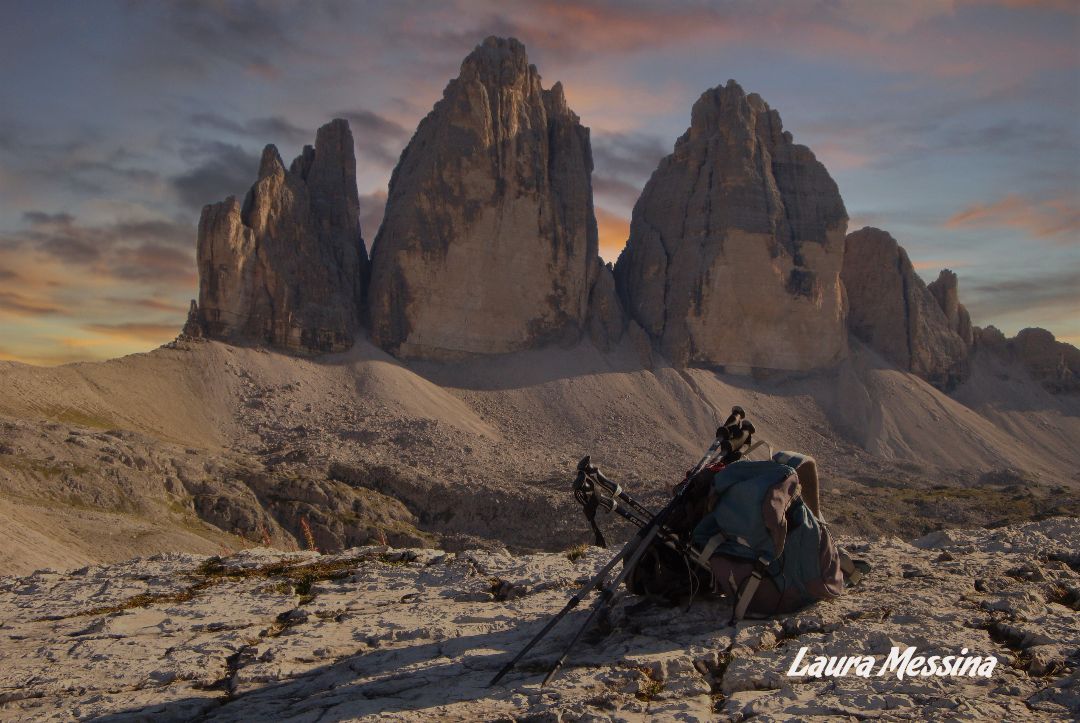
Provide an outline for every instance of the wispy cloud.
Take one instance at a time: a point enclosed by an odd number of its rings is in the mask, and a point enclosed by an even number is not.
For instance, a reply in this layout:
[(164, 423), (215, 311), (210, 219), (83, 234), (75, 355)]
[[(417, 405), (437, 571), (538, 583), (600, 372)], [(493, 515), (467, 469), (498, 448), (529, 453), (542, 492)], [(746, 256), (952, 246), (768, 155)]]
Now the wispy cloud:
[(255, 139), (262, 144), (276, 142), (302, 143), (312, 135), (311, 131), (294, 124), (282, 116), (273, 116), (239, 121), (211, 111), (192, 114), (190, 118), (192, 125)]
[(599, 131), (594, 136), (592, 142), (594, 165), (593, 189), (597, 197), (613, 202), (628, 209), (633, 206), (646, 182), (656, 168), (662, 158), (671, 152), (673, 142), (666, 142), (655, 134), (639, 132)]
[(1042, 200), (1016, 195), (1008, 195), (998, 200), (983, 204), (973, 204), (951, 216), (944, 223), (945, 228), (979, 227), (1013, 228), (1021, 230), (1035, 238), (1050, 238), (1071, 244), (1080, 243), (1080, 209), (1074, 197), (1062, 197)]
[[(1080, 270), (1072, 269), (1033, 274), (1017, 277), (967, 281), (962, 280), (961, 296), (977, 323), (1001, 325), (1002, 320), (1013, 321), (1040, 317), (1077, 323), (1076, 310), (1080, 308)], [(1020, 325), (1032, 325), (1021, 320)]]
[(110, 278), (118, 280), (152, 280), (158, 284), (189, 286), (194, 278), (193, 224), (156, 220), (119, 220), (108, 224), (82, 225), (71, 214), (30, 211), (23, 214), (29, 225), (23, 230), (0, 235), (0, 250), (7, 254), (0, 259), (13, 273), (19, 270), (15, 263), (40, 273), (39, 264), (58, 264), (98, 278)]
[(2, 290), (0, 294), (0, 314), (8, 314), (20, 316), (49, 316), (61, 313), (61, 309), (53, 304), (36, 300), (16, 291)]

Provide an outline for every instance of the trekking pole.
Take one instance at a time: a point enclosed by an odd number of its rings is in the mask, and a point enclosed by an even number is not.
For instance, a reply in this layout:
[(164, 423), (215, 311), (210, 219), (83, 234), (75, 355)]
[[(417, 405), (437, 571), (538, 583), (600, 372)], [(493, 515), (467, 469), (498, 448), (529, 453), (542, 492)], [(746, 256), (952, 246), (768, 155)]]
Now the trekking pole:
[(559, 671), (572, 650), (586, 631), (590, 628), (600, 613), (618, 600), (621, 595), (615, 595), (618, 587), (633, 569), (659, 531), (662, 523), (661, 517), (666, 518), (678, 496), (655, 517), (627, 543), (627, 547), (633, 547), (633, 553), (624, 561), (623, 568), (610, 584), (604, 586), (588, 617), (567, 646), (558, 660), (554, 663), (541, 683), (541, 687), (545, 686)]
[[(702, 458), (686, 475), (675, 496), (661, 512), (651, 518), (596, 575), (581, 588), (566, 604), (529, 642), (513, 659), (503, 666), (490, 682), (489, 686), (495, 685), (572, 610), (577, 607), (592, 590), (601, 586), (606, 577), (620, 560), (624, 561), (623, 568), (613, 585), (604, 586), (604, 594), (598, 601), (585, 624), (578, 632), (568, 647), (544, 680), (545, 685), (562, 665), (573, 647), (596, 617), (606, 606), (601, 604), (604, 598), (616, 602), (622, 597), (613, 593), (640, 559), (651, 540), (655, 538), (661, 529), (661, 521), (666, 520), (676, 501), (687, 488), (686, 482), (709, 463), (726, 442), (729, 454), (732, 448), (730, 439), (738, 432), (738, 425), (745, 417), (745, 411), (736, 406), (727, 420), (718, 428), (715, 440)], [(578, 464), (579, 479), (575, 482), (575, 489), (579, 489), (591, 465), (587, 457)], [(633, 556), (632, 562), (625, 561), (628, 556)], [(604, 476), (604, 482), (614, 485)]]
[[(573, 596), (566, 604), (529, 642), (517, 655), (502, 668), (490, 682), (489, 686), (495, 685), (538, 643), (572, 610), (577, 607), (592, 590), (602, 586), (604, 580), (618, 562), (631, 554), (646, 549), (634, 542), (652, 525), (652, 520), (656, 520), (658, 516), (654, 515), (650, 521), (644, 525), (602, 569)], [(717, 439), (695, 469), (701, 468), (719, 447), (721, 440)], [(584, 475), (589, 467), (588, 456), (579, 463), (579, 475)], [(595, 616), (595, 611), (586, 623), (586, 628)], [(573, 639), (575, 644), (582, 633), (584, 629)], [(624, 565), (624, 570), (632, 569), (632, 565)], [(653, 537), (659, 527), (653, 528)], [(624, 579), (625, 575), (620, 575), (620, 579)]]
[(545, 686), (560, 670), (572, 650), (602, 612), (618, 603), (625, 593), (618, 592), (618, 588), (632, 571), (652, 542), (660, 532), (664, 523), (690, 486), (689, 481), (711, 460), (718, 450), (724, 452), (721, 461), (738, 459), (742, 454), (738, 451), (749, 442), (752, 426), (743, 424), (746, 415), (741, 407), (736, 406), (727, 420), (717, 431), (717, 437), (699, 463), (687, 473), (683, 483), (678, 487), (672, 500), (643, 528), (628, 542), (626, 547), (633, 547), (633, 552), (624, 562), (621, 572), (608, 584), (604, 586), (588, 617), (563, 652), (550, 669), (542, 682), (541, 687)]
[(619, 561), (625, 558), (629, 551), (629, 544), (628, 544), (614, 557), (568, 601), (561, 611), (554, 616), (529, 642), (514, 658), (505, 665), (489, 683), (489, 687), (496, 684), (543, 638), (572, 610), (586, 597), (591, 590), (600, 586), (605, 578)]

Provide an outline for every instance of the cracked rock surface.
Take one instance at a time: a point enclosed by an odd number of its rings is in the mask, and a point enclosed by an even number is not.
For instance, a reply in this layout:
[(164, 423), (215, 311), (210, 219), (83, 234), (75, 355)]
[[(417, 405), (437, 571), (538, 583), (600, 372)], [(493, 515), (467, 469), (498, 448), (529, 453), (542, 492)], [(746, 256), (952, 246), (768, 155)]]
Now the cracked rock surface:
[[(938, 531), (909, 544), (894, 537), (872, 541), (846, 540), (850, 550), (873, 565), (873, 572), (846, 596), (785, 617), (726, 625), (730, 610), (724, 600), (700, 597), (687, 607), (664, 607), (630, 596), (614, 615), (615, 629), (605, 637), (585, 636), (554, 683), (541, 689), (542, 675), (587, 615), (584, 603), (523, 659), (498, 687), (487, 682), (613, 553), (592, 547), (580, 556), (556, 553), (516, 556), (503, 552), (362, 547), (336, 555), (255, 549), (224, 558), (166, 554), (115, 565), (0, 579), (0, 720), (340, 720), (378, 718), (397, 720), (679, 720), (804, 719), (814, 716), (919, 720), (1061, 720), (1080, 715), (1080, 556), (1080, 519), (1055, 518), (996, 529)], [(787, 672), (802, 646), (809, 655), (874, 655), (882, 662), (892, 646), (915, 646), (922, 655), (972, 654), (998, 659), (991, 677), (788, 677)]]

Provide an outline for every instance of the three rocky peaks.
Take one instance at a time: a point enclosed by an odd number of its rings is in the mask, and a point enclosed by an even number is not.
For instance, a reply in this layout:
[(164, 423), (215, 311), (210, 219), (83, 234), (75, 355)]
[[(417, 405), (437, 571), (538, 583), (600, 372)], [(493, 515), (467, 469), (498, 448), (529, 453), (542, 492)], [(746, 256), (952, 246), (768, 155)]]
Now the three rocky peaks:
[(287, 169), (273, 145), (264, 150), (257, 180), (242, 203), (233, 198), (204, 207), (198, 232), (199, 301), (193, 304), (184, 333), (232, 341), (252, 341), (300, 352), (334, 352), (350, 348), (365, 325), (373, 342), (401, 358), (445, 359), (516, 351), (554, 343), (570, 345), (587, 335), (604, 350), (630, 335), (638, 345), (655, 349), (676, 365), (706, 365), (737, 371), (760, 369), (806, 370), (831, 366), (848, 355), (848, 331), (888, 359), (947, 390), (965, 377), (969, 352), (983, 336), (998, 350), (1037, 348), (1040, 377), (1065, 389), (1077, 386), (1080, 360), (1052, 337), (1007, 341), (997, 331), (976, 331), (958, 298), (956, 275), (947, 270), (930, 286), (921, 282), (902, 248), (884, 231), (868, 228), (846, 235), (847, 214), (836, 184), (808, 147), (795, 144), (774, 109), (733, 82), (704, 92), (693, 107), (690, 127), (655, 171), (634, 207), (628, 244), (613, 268), (600, 261), (591, 186), (592, 160), (589, 131), (568, 106), (560, 83), (545, 89), (521, 42), (489, 37), (470, 54), (402, 153), (390, 182), (384, 218), (368, 256), (361, 233), (352, 135), (345, 119), (329, 122)]

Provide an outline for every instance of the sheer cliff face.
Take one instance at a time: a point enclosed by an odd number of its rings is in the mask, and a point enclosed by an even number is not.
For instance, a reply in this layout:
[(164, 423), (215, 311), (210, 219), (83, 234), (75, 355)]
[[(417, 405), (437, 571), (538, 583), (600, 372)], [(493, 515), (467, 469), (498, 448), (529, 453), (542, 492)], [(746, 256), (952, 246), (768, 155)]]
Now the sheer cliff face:
[(268, 145), (263, 153), (258, 178), (242, 205), (235, 197), (204, 207), (199, 225), (197, 256), (200, 280), (198, 309), (194, 313), (205, 336), (231, 341), (249, 341), (302, 352), (340, 351), (351, 346), (357, 333), (363, 295), (363, 281), (367, 262), (358, 220), (359, 209), (352, 136), (346, 121), (337, 119), (319, 129), (314, 147), (307, 146), (286, 170), (276, 148)]
[(956, 300), (956, 278), (943, 273), (934, 289), (929, 289), (915, 271), (904, 249), (886, 231), (867, 227), (848, 235), (842, 276), (849, 300), (849, 326), (854, 335), (897, 366), (920, 376), (943, 390), (950, 390), (965, 377), (970, 343), (960, 335), (965, 329), (969, 340), (971, 329), (966, 310)]
[(847, 218), (836, 184), (807, 147), (793, 144), (791, 134), (783, 131), (779, 115), (755, 94), (746, 95), (733, 80), (726, 85), (706, 91), (694, 105), (690, 129), (677, 141), (673, 153), (661, 161), (634, 208), (629, 243), (616, 264), (616, 278), (630, 316), (642, 325), (666, 357), (678, 364), (703, 364), (739, 368), (806, 369), (827, 366), (847, 354), (844, 294), (839, 280)]
[(589, 295), (600, 267), (590, 179), (592, 164), (588, 130), (567, 106), (560, 84), (544, 90), (519, 41), (489, 38), (464, 60), (459, 77), (451, 81), (404, 151), (390, 183), (386, 216), (372, 250), (372, 275), (368, 299), (372, 339), (398, 356), (439, 358), (513, 351), (555, 341), (575, 341), (586, 327)]

